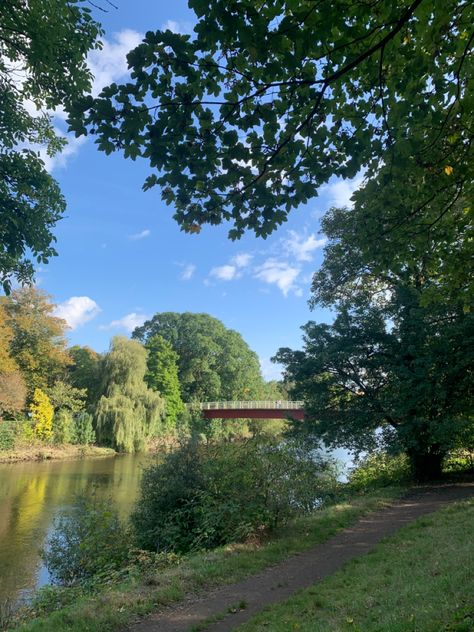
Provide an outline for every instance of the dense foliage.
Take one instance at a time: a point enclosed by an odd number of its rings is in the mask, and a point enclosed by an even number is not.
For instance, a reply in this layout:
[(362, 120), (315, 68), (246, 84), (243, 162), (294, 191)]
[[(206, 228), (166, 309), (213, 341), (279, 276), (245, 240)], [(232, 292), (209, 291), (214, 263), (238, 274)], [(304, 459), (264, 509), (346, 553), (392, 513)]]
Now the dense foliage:
[[(0, 448), (4, 450), (16, 447), (28, 449), (38, 443), (55, 444), (89, 444), (96, 441), (123, 451), (142, 450), (156, 438), (178, 439), (197, 434), (210, 440), (230, 439), (258, 433), (264, 427), (267, 434), (280, 434), (284, 425), (240, 420), (225, 425), (219, 420), (203, 420), (198, 410), (186, 411), (181, 396), (180, 374), (184, 376), (186, 388), (191, 400), (199, 396), (283, 398), (277, 383), (264, 383), (260, 375), (258, 359), (238, 334), (207, 314), (164, 314), (156, 316), (141, 333), (146, 345), (123, 338), (114, 339), (109, 353), (99, 354), (88, 347), (66, 347), (66, 322), (55, 316), (55, 306), (48, 295), (38, 289), (25, 287), (0, 298), (0, 420), (12, 422), (5, 425)], [(162, 332), (166, 323), (170, 326), (167, 332), (171, 341), (151, 330), (160, 324)]]
[(170, 343), (158, 335), (153, 335), (147, 342), (145, 346), (148, 352), (147, 363), (147, 372), (144, 379), (149, 388), (159, 393), (165, 401), (166, 413), (165, 412), (166, 426), (169, 429), (175, 429), (178, 416), (184, 409), (184, 405), (181, 398), (181, 390), (178, 375), (178, 355), (173, 349)]
[(102, 501), (93, 496), (88, 495), (77, 498), (72, 509), (62, 512), (55, 521), (53, 531), (43, 551), (43, 559), (54, 583), (70, 586), (89, 580), (99, 573), (104, 575), (124, 565), (129, 550), (126, 532), (110, 500)]
[(64, 444), (73, 443), (75, 438), (75, 432), (73, 416), (69, 410), (65, 409), (61, 409), (54, 414), (52, 430), (53, 432), (54, 442), (58, 444)]
[(309, 322), (304, 327), (304, 351), (280, 349), (275, 358), (286, 366), (287, 377), (295, 383), (295, 393), (304, 399), (315, 432), (330, 445), (343, 445), (358, 450), (373, 449), (379, 442), (396, 451), (403, 450), (409, 455), (418, 477), (439, 476), (444, 456), (472, 436), (474, 354), (474, 319), (459, 293), (442, 302), (425, 300), (432, 288), (438, 288), (438, 277), (431, 273), (433, 263), (430, 251), (416, 263), (408, 258), (397, 268), (382, 271), (375, 264), (369, 265), (364, 255), (364, 241), (358, 238), (357, 210), (334, 210), (324, 221), (324, 228), (329, 240), (323, 265), (313, 280), (313, 304), (331, 305), (338, 312), (332, 325)]
[(22, 282), (30, 282), (34, 274), (33, 264), (29, 257), (45, 264), (56, 253), (52, 244), (55, 240), (52, 230), (65, 211), (65, 201), (56, 182), (47, 171), (39, 150), (50, 157), (63, 149), (66, 140), (55, 130), (51, 114), (55, 107), (70, 111), (71, 101), (90, 90), (92, 77), (86, 62), (88, 51), (99, 46), (100, 27), (91, 17), (89, 4), (82, 0), (37, 0), (33, 3), (22, 0), (6, 0), (1, 4), (0, 35), (0, 77), (1, 93), (0, 133), (0, 281), (5, 291), (9, 291), (15, 278)]
[(71, 359), (71, 363), (68, 367), (68, 374), (70, 383), (76, 388), (81, 389), (86, 389), (87, 394), (86, 399), (87, 408), (93, 409), (96, 404), (99, 397), (99, 393), (101, 377), (101, 363), (99, 354), (89, 347), (81, 347), (76, 345), (69, 348), (68, 352)]
[(30, 407), (31, 417), (35, 434), (41, 439), (48, 441), (52, 439), (53, 435), (53, 425), (54, 409), (47, 395), (40, 388), (35, 389)]
[(159, 335), (170, 344), (178, 356), (178, 373), (182, 396), (185, 402), (248, 399), (256, 398), (263, 385), (258, 358), (237, 332), (227, 329), (221, 321), (207, 314), (166, 312), (156, 314), (133, 332), (133, 337), (146, 344), (154, 336)]
[(9, 355), (18, 366), (26, 383), (29, 399), (37, 388), (45, 390), (61, 378), (70, 360), (66, 350), (65, 330), (67, 326), (65, 321), (53, 315), (54, 305), (51, 301), (51, 297), (42, 291), (34, 288), (24, 288), (13, 291), (10, 297), (0, 297), (0, 304), (5, 315), (5, 321), (11, 333), (11, 338), (8, 348)]
[(88, 445), (94, 443), (96, 439), (96, 437), (93, 425), (93, 418), (91, 414), (83, 411), (77, 414), (74, 419), (74, 432), (73, 436), (74, 442), (80, 445)]
[(96, 432), (99, 441), (120, 451), (131, 452), (143, 450), (148, 440), (160, 433), (162, 418), (164, 414), (164, 402), (159, 394), (149, 389), (144, 381), (147, 368), (146, 364), (147, 352), (138, 342), (117, 336), (112, 340), (111, 347), (103, 362), (102, 395), (96, 408)]
[(106, 152), (123, 151), (126, 157), (147, 159), (152, 170), (143, 187), (161, 186), (163, 200), (175, 207), (175, 218), (184, 230), (197, 233), (202, 225), (232, 220), (231, 238), (239, 237), (247, 228), (264, 237), (285, 220), (289, 211), (316, 195), (321, 186), (333, 176), (352, 178), (362, 169), (370, 179), (384, 162), (407, 174), (417, 164), (427, 178), (425, 183), (404, 178), (403, 194), (415, 199), (423, 216), (423, 203), (440, 193), (449, 203), (472, 190), (472, 85), (472, 26), (474, 19), (472, 4), (463, 0), (415, 0), (366, 2), (291, 0), (279, 0), (270, 3), (259, 0), (219, 0), (210, 4), (202, 0), (189, 0), (198, 20), (192, 36), (160, 30), (147, 32), (142, 43), (128, 55), (133, 81), (109, 86), (95, 99), (89, 96), (79, 102), (70, 122), (77, 133), (96, 132), (100, 149)]
[(382, 450), (376, 450), (355, 461), (354, 465), (349, 473), (348, 482), (350, 490), (365, 491), (387, 486), (406, 485), (412, 483), (412, 473), (409, 460), (405, 454), (392, 455)]
[(132, 518), (137, 541), (140, 547), (155, 551), (173, 551), (184, 552), (195, 549), (208, 548), (261, 535), (297, 514), (313, 510), (321, 500), (331, 494), (336, 488), (335, 474), (330, 464), (317, 456), (313, 448), (300, 443), (253, 439), (244, 443), (204, 445), (192, 442), (167, 456), (164, 462), (159, 462), (145, 471), (141, 486), (141, 495)]

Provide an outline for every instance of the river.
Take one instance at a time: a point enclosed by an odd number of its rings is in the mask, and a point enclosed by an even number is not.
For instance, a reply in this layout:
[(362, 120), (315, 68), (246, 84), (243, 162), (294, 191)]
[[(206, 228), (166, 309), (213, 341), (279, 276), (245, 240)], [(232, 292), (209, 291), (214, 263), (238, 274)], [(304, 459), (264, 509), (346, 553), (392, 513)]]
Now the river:
[(77, 493), (95, 493), (100, 497), (110, 497), (116, 504), (122, 516), (127, 517), (137, 496), (139, 483), (143, 467), (152, 457), (144, 455), (124, 455), (110, 458), (87, 458), (82, 460), (29, 462), (10, 464), (0, 464), (0, 601), (28, 599), (35, 588), (48, 583), (49, 577), (40, 557), (40, 551), (58, 512), (72, 504)]

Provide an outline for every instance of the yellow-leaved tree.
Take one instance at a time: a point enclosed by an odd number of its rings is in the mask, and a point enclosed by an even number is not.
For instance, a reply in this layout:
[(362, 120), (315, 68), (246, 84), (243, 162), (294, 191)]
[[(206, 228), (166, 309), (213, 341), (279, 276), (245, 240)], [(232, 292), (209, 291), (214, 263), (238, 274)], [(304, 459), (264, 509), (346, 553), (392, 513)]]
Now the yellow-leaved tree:
[(52, 427), (53, 423), (54, 409), (47, 395), (41, 389), (36, 388), (34, 392), (33, 399), (30, 408), (34, 425), (33, 428), (36, 435), (43, 440), (48, 440), (52, 439), (53, 433)]

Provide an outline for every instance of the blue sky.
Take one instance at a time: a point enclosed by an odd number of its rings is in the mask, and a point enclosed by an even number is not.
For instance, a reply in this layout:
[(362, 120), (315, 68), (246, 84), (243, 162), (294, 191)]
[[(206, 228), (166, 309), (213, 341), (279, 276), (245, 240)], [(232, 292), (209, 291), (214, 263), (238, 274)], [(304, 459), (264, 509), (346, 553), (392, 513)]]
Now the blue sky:
[[(227, 239), (228, 226), (204, 227), (199, 235), (184, 235), (172, 218), (172, 210), (161, 201), (158, 189), (141, 192), (142, 183), (150, 172), (146, 163), (125, 160), (118, 154), (107, 156), (97, 151), (92, 139), (71, 139), (63, 155), (46, 161), (49, 169), (59, 182), (68, 204), (67, 215), (56, 228), (58, 257), (38, 270), (37, 285), (52, 295), (58, 306), (57, 314), (68, 320), (70, 344), (88, 345), (99, 351), (107, 349), (111, 337), (117, 334), (128, 335), (134, 327), (158, 311), (178, 311), (208, 312), (239, 332), (261, 359), (263, 373), (268, 379), (279, 377), (279, 370), (268, 361), (280, 346), (301, 347), (301, 327), (307, 320), (328, 321), (331, 314), (322, 310), (310, 311), (307, 304), (312, 273), (321, 265), (324, 238), (319, 232), (319, 218), (331, 205), (346, 205), (357, 182), (332, 181), (313, 202), (292, 212), (289, 221), (265, 241), (249, 234), (236, 243)], [(104, 50), (91, 54), (90, 64), (96, 78), (94, 92), (108, 83), (126, 78), (125, 53), (138, 42), (146, 31), (166, 27), (183, 32), (192, 30), (193, 16), (184, 0), (171, 3), (136, 0), (132, 3), (121, 2), (118, 9), (96, 15), (105, 28)], [(55, 120), (59, 130), (66, 130), (59, 113)]]

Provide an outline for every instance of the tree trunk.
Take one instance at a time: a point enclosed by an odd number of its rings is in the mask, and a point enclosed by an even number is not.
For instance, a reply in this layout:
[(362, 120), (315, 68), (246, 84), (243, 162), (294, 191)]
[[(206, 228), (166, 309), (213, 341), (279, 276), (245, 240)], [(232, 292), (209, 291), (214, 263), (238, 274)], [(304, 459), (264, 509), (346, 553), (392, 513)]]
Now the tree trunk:
[(444, 460), (445, 454), (444, 452), (433, 449), (425, 452), (409, 452), (409, 457), (412, 465), (414, 476), (417, 481), (422, 482), (433, 480), (439, 480), (442, 475), (442, 465)]

